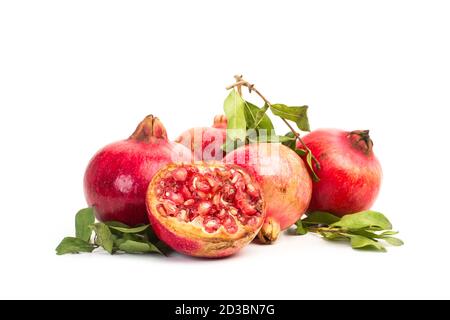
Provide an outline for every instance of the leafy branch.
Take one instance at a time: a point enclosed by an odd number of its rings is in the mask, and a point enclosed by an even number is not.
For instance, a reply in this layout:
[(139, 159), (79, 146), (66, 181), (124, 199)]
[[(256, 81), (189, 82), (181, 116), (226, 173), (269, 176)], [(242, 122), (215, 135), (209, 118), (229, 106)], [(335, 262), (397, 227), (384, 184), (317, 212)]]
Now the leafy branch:
[(119, 222), (95, 223), (94, 208), (86, 208), (81, 210), (76, 214), (75, 221), (76, 237), (67, 237), (63, 239), (56, 249), (57, 254), (60, 255), (71, 253), (91, 252), (100, 247), (111, 254), (118, 252), (132, 253), (136, 254), (141, 253), (156, 253), (164, 255), (169, 251), (168, 247), (163, 243), (157, 239), (149, 225), (144, 225), (136, 227), (130, 227)]
[(297, 235), (304, 235), (310, 232), (318, 234), (327, 240), (336, 241), (349, 241), (353, 249), (369, 249), (386, 252), (385, 246), (379, 242), (382, 240), (393, 246), (400, 246), (404, 244), (403, 241), (393, 236), (399, 233), (392, 230), (392, 225), (384, 215), (378, 212), (372, 211), (365, 211), (345, 216), (340, 218), (329, 213), (317, 211), (309, 214), (305, 219), (300, 220), (296, 223), (297, 229), (296, 231)]
[[(242, 75), (233, 76), (237, 82), (225, 88), (228, 90), (236, 89), (238, 95), (236, 95), (234, 90), (230, 94), (225, 101), (224, 108), (226, 114), (230, 121), (228, 129), (240, 129), (241, 133), (229, 137), (233, 140), (239, 139), (243, 140), (243, 135), (242, 130), (255, 129), (267, 129), (270, 133), (274, 131), (273, 125), (267, 115), (267, 111), (270, 109), (274, 115), (279, 117), (288, 127), (294, 141), (299, 141), (306, 154), (307, 162), (310, 168), (315, 181), (320, 180), (314, 170), (320, 170), (320, 163), (312, 153), (302, 139), (300, 135), (294, 128), (289, 121), (295, 122), (300, 130), (305, 131), (310, 131), (309, 122), (307, 116), (307, 106), (297, 107), (292, 107), (282, 104), (272, 104), (254, 85), (244, 79)], [(246, 87), (250, 93), (254, 92), (264, 102), (264, 106), (260, 108), (243, 99), (242, 96), (242, 87)], [(302, 154), (302, 150), (298, 150), (295, 144), (288, 143), (287, 145), (300, 155)], [(277, 137), (281, 142), (290, 140), (288, 135), (284, 137)], [(227, 145), (235, 145), (234, 140)]]

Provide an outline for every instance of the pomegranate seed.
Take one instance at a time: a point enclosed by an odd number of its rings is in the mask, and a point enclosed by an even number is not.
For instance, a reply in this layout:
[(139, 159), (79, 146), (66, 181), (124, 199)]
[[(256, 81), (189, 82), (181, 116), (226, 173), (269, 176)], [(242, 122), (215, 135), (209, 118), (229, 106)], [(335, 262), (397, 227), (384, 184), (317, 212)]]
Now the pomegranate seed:
[(238, 230), (238, 226), (235, 224), (225, 227), (228, 233), (233, 234), (237, 232)]
[(186, 181), (188, 174), (187, 170), (184, 168), (178, 168), (172, 172), (172, 176), (175, 180), (179, 182), (183, 182)]
[(188, 214), (186, 210), (180, 210), (180, 212), (178, 216), (179, 220), (187, 222), (185, 221), (188, 221)]
[(195, 189), (199, 190), (203, 192), (207, 192), (211, 190), (211, 188), (209, 184), (207, 182), (199, 180), (200, 179), (194, 179), (194, 183)]
[(236, 216), (238, 214), (238, 210), (236, 208), (232, 207), (230, 207), (229, 212), (230, 214)]
[(253, 207), (251, 205), (248, 201), (244, 200), (238, 200), (237, 203), (237, 205), (242, 212), (247, 215), (253, 215), (257, 213), (256, 209)]
[(236, 184), (241, 177), (241, 175), (240, 174), (236, 172), (233, 176), (232, 180), (231, 181), (231, 182), (233, 185)]
[(159, 204), (157, 207), (158, 212), (163, 216), (167, 216), (167, 213), (163, 206), (164, 205)]
[(212, 201), (213, 204), (218, 207), (220, 205), (221, 199), (221, 194), (219, 193), (217, 194), (215, 194)]
[(192, 194), (189, 190), (184, 184), (181, 188), (180, 192), (186, 200), (187, 197), (188, 199), (192, 198)]
[(209, 199), (211, 196), (211, 195), (201, 191), (197, 191), (197, 194), (200, 199), (205, 200)]
[(206, 178), (210, 187), (214, 188), (218, 186), (219, 184), (219, 182), (212, 177), (208, 176)]
[(215, 216), (218, 216), (216, 217), (222, 220), (223, 219), (227, 217), (228, 216), (225, 210), (226, 209), (221, 209), (219, 213)]
[(246, 189), (248, 194), (253, 197), (259, 197), (259, 193), (258, 191), (253, 184), (247, 184)]
[(252, 226), (256, 225), (258, 223), (258, 219), (255, 217), (249, 217), (251, 218), (247, 219), (246, 224)]
[(184, 203), (185, 206), (190, 206), (194, 204), (195, 202), (195, 200), (193, 199), (188, 199), (190, 200), (186, 200)]
[(198, 206), (198, 213), (201, 215), (205, 215), (209, 213), (211, 209), (212, 205), (210, 202), (206, 201), (201, 201)]
[(177, 206), (173, 203), (169, 201), (167, 201), (163, 203), (164, 208), (169, 216), (174, 216), (178, 214), (178, 210)]
[(204, 226), (205, 226), (205, 230), (209, 233), (213, 233), (213, 232), (217, 231), (220, 226), (219, 220), (218, 222), (217, 219), (213, 218), (207, 220)]
[(180, 205), (184, 203), (184, 197), (180, 194), (172, 192), (170, 192), (168, 198), (169, 199), (173, 202), (178, 205)]

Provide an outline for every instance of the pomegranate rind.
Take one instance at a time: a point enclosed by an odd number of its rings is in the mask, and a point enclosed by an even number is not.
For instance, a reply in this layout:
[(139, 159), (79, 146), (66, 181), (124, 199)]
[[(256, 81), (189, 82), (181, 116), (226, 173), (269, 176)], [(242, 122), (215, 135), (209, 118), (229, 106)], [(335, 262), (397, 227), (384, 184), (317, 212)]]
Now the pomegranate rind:
[[(325, 211), (341, 217), (345, 215), (359, 212), (371, 208), (379, 193), (383, 175), (381, 165), (370, 146), (368, 150), (364, 149), (363, 141), (353, 136), (355, 140), (349, 139), (351, 132), (337, 129), (319, 129), (310, 133), (303, 138), (304, 142), (319, 161), (321, 169), (318, 173), (320, 181), (314, 184), (312, 198), (308, 211)], [(304, 148), (300, 144), (298, 148)]]
[(169, 173), (183, 166), (194, 166), (197, 168), (213, 168), (224, 167), (223, 163), (211, 163), (197, 162), (193, 164), (169, 164), (158, 171), (150, 183), (147, 192), (146, 200), (148, 216), (153, 229), (158, 238), (164, 242), (176, 251), (190, 256), (210, 258), (218, 258), (232, 255), (248, 244), (255, 238), (262, 226), (265, 219), (265, 204), (262, 191), (256, 181), (241, 168), (233, 165), (228, 167), (244, 173), (251, 179), (253, 185), (258, 189), (262, 203), (261, 214), (257, 219), (257, 224), (250, 226), (239, 223), (237, 232), (233, 233), (229, 233), (221, 226), (215, 233), (208, 233), (204, 231), (203, 226), (194, 221), (190, 222), (185, 222), (181, 221), (176, 217), (162, 215), (157, 209), (161, 202), (156, 195), (156, 190), (160, 181)]

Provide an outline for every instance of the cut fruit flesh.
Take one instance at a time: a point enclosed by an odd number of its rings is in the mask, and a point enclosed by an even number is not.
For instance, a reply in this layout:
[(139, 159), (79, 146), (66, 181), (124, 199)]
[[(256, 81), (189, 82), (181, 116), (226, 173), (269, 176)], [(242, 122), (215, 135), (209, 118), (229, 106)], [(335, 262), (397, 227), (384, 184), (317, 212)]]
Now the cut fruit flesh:
[(230, 234), (236, 233), (240, 226), (254, 227), (263, 214), (263, 202), (259, 188), (247, 173), (236, 167), (223, 165), (202, 164), (201, 166), (191, 165), (178, 166), (165, 172), (156, 184), (157, 208), (158, 214), (163, 217), (175, 217), (179, 222), (190, 223), (201, 227), (208, 233), (216, 233), (220, 229)]

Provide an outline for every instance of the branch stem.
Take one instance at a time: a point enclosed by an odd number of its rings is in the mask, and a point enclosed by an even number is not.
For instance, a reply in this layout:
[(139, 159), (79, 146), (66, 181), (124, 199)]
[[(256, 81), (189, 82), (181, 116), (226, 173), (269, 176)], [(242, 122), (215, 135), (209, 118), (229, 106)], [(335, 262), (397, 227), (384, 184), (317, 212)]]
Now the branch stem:
[[(238, 92), (238, 94), (242, 96), (242, 89), (241, 91), (242, 86), (247, 87), (250, 94), (253, 90), (270, 108), (272, 105), (259, 90), (255, 88), (254, 84), (250, 84), (248, 81), (244, 80), (242, 75), (235, 75), (234, 77), (236, 81), (235, 83), (228, 86), (225, 88), (228, 90), (236, 88)], [(281, 117), (282, 121), (284, 122), (294, 135), (299, 142), (301, 143), (303, 148), (310, 154), (316, 168), (320, 171), (320, 164), (316, 157), (312, 153), (310, 149), (305, 144), (300, 135), (292, 126), (287, 120)]]

